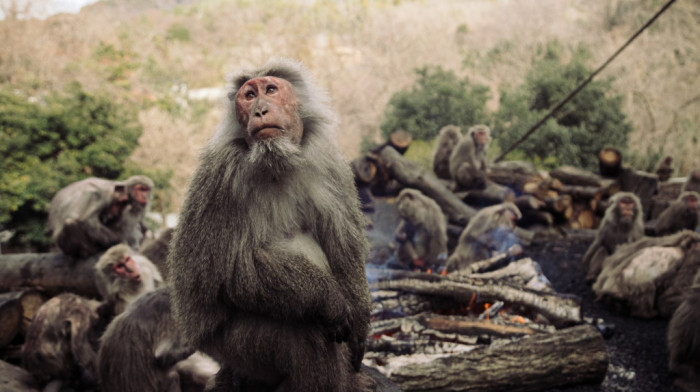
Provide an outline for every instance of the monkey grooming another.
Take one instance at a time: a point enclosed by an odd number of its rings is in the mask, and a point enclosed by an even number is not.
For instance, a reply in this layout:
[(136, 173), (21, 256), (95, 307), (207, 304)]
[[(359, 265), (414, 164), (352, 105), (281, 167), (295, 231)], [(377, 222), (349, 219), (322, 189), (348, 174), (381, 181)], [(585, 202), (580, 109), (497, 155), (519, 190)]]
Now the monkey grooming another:
[(337, 123), (324, 95), (299, 62), (276, 58), (259, 69), (241, 72), (234, 77), (224, 118), (200, 157), (200, 163), (192, 178), (171, 245), (168, 261), (175, 319), (189, 345), (209, 355), (223, 366), (210, 390), (221, 391), (353, 392), (373, 390), (371, 378), (359, 371), (369, 328), (370, 298), (365, 272), (368, 244), (363, 227), (363, 219), (350, 166), (342, 157), (333, 139)]
[(132, 247), (137, 249), (143, 237), (145, 227), (142, 221), (150, 204), (153, 181), (149, 178), (141, 175), (131, 177), (123, 182), (92, 177), (73, 183), (62, 189), (53, 197), (49, 209), (48, 225), (54, 242), (63, 253), (74, 258), (86, 258), (105, 250), (111, 246), (125, 241)]

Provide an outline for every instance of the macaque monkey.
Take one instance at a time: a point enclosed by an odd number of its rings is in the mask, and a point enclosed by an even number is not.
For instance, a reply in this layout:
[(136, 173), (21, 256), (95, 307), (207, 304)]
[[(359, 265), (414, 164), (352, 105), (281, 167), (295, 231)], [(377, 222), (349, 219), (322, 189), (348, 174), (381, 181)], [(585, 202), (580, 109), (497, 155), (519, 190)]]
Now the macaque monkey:
[(222, 365), (212, 391), (251, 390), (322, 392), (366, 391), (372, 387), (371, 379), (360, 371), (365, 339), (369, 331), (370, 297), (365, 272), (365, 261), (369, 248), (352, 172), (332, 140), (336, 123), (325, 96), (315, 85), (300, 63), (277, 58), (259, 69), (241, 72), (234, 77), (224, 119), (200, 157), (200, 163), (192, 178), (171, 245), (168, 262), (175, 319), (188, 345), (209, 355)]
[(655, 173), (656, 173), (660, 182), (664, 182), (668, 180), (672, 176), (674, 169), (672, 165), (673, 159), (670, 155), (661, 160), (655, 169)]
[(698, 203), (700, 199), (700, 193), (693, 191), (683, 191), (677, 199), (668, 206), (659, 216), (656, 221), (655, 228), (655, 234), (659, 236), (663, 236), (672, 234), (682, 230), (695, 230), (698, 224), (699, 215)]
[(700, 273), (696, 273), (692, 285), (687, 288), (684, 298), (679, 306), (675, 311), (669, 322), (667, 337), (667, 341), (669, 352), (669, 372), (677, 377), (675, 384), (684, 391), (693, 392), (700, 390)]
[(95, 368), (98, 340), (107, 323), (98, 312), (100, 302), (69, 293), (64, 293), (50, 299), (38, 309), (28, 329), (21, 354), (23, 367), (43, 383), (53, 380), (65, 385), (82, 390), (96, 386)]
[(487, 170), (486, 154), (491, 140), (490, 135), (490, 129), (485, 125), (475, 125), (469, 129), (466, 136), (462, 138), (451, 153), (449, 160), (449, 168), (451, 176), (455, 184), (455, 190), (484, 189), (487, 184), (486, 172)]
[(99, 259), (95, 266), (96, 284), (103, 300), (110, 304), (115, 315), (122, 313), (128, 304), (143, 294), (154, 290), (162, 284), (163, 280), (156, 266), (145, 257), (135, 251), (125, 244), (119, 244), (108, 249)]
[(689, 175), (682, 189), (682, 192), (689, 191), (694, 191), (700, 193), (700, 170), (693, 170)]
[(437, 177), (440, 178), (449, 180), (452, 178), (450, 172), (450, 157), (453, 150), (458, 143), (462, 136), (460, 128), (454, 125), (448, 125), (441, 128), (438, 136), (433, 155), (433, 170)]
[(604, 259), (613, 253), (619, 245), (634, 242), (642, 238), (644, 234), (643, 214), (640, 200), (635, 194), (628, 192), (618, 192), (613, 196), (601, 222), (595, 238), (584, 255), (582, 261), (582, 269), (588, 282), (593, 282), (601, 272)]
[(115, 181), (98, 178), (89, 178), (73, 183), (62, 189), (53, 197), (49, 209), (49, 229), (55, 243), (62, 252), (74, 258), (87, 258), (121, 242), (126, 242), (136, 249), (143, 238), (144, 226), (142, 222), (150, 202), (153, 183), (150, 178), (143, 176), (134, 176), (124, 181)]
[(169, 250), (169, 245), (173, 235), (174, 229), (172, 228), (166, 228), (157, 233), (156, 238), (144, 241), (140, 249), (140, 253), (153, 263), (159, 270), (164, 280), (168, 280), (168, 275), (167, 258)]
[[(97, 366), (101, 390), (105, 392), (139, 392), (143, 391), (164, 392), (203, 391), (208, 379), (214, 377), (219, 367), (214, 361), (202, 354), (197, 352), (185, 343), (172, 316), (170, 301), (170, 288), (164, 287), (142, 295), (110, 323), (102, 337), (97, 359)], [(184, 387), (186, 382), (190, 388)]]
[(461, 270), (475, 262), (493, 257), (498, 253), (508, 252), (514, 254), (520, 253), (522, 250), (517, 237), (514, 232), (516, 223), (522, 216), (520, 210), (512, 202), (505, 202), (481, 209), (470, 221), (459, 237), (457, 246), (447, 261), (447, 271)]
[(395, 232), (396, 239), (399, 244), (397, 250), (397, 259), (400, 264), (409, 268), (432, 269), (436, 269), (443, 266), (447, 257), (447, 225), (445, 216), (437, 203), (417, 190), (406, 188), (401, 191), (397, 199), (397, 209), (401, 220)]

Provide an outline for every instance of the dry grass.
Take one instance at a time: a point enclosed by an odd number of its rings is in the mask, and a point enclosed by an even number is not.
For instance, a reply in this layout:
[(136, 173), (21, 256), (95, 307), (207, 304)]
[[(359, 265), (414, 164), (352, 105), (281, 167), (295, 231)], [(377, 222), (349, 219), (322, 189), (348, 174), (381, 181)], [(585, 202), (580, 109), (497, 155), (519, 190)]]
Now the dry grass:
[[(168, 6), (173, 1), (161, 0), (162, 10), (97, 4), (74, 16), (59, 16), (40, 22), (0, 23), (0, 36), (4, 40), (0, 64), (0, 80), (17, 85), (29, 85), (37, 89), (58, 88), (71, 79), (78, 79), (89, 89), (107, 89), (144, 104), (140, 118), (146, 130), (132, 159), (139, 164), (175, 170), (175, 190), (181, 193), (196, 162), (196, 154), (212, 131), (221, 109), (219, 103), (212, 103), (210, 112), (191, 119), (187, 107), (176, 118), (152, 104), (173, 97), (172, 85), (186, 84), (190, 88), (222, 86), (229, 71), (259, 64), (274, 56), (286, 56), (304, 61), (312, 70), (321, 85), (328, 89), (341, 122), (338, 144), (349, 159), (357, 155), (362, 136), (377, 137), (385, 105), (393, 93), (410, 87), (415, 79), (414, 68), (436, 64), (492, 87), (491, 109), (497, 107), (499, 86), (519, 83), (535, 48), (554, 38), (571, 45), (586, 43), (593, 52), (592, 68), (596, 68), (661, 6), (656, 0), (559, 0), (325, 1), (233, 1), (211, 0), (178, 7)], [(638, 158), (633, 164), (650, 165), (642, 158), (662, 153), (675, 155), (680, 176), (700, 166), (700, 146), (698, 139), (700, 119), (700, 26), (700, 2), (680, 0), (600, 75), (616, 77), (615, 89), (626, 97), (625, 109), (635, 128), (629, 147)], [(116, 60), (98, 59), (93, 55), (98, 42), (114, 46), (124, 56)], [(122, 62), (138, 65), (113, 83), (105, 83), (108, 68)], [(168, 29), (176, 23), (186, 27), (191, 35), (189, 41), (168, 40)]]

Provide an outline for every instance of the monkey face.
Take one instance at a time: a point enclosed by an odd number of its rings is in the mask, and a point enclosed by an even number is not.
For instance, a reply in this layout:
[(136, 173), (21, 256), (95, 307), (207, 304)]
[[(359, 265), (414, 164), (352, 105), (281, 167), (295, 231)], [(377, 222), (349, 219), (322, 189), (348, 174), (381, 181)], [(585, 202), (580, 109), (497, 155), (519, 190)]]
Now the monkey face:
[(636, 214), (636, 206), (634, 200), (628, 197), (625, 197), (618, 201), (618, 209), (619, 219), (624, 221), (631, 222), (635, 220)]
[(294, 144), (300, 144), (303, 133), (303, 125), (302, 120), (298, 112), (299, 102), (291, 84), (287, 81), (276, 77), (266, 76), (252, 79), (243, 84), (238, 91), (235, 98), (236, 118), (240, 126), (245, 132), (245, 139), (249, 146), (253, 146), (256, 142), (284, 137)]
[(698, 212), (698, 198), (693, 195), (692, 195), (685, 197), (685, 202), (688, 209), (694, 211)]
[(475, 143), (476, 143), (483, 146), (487, 144), (487, 141), (488, 137), (486, 131), (482, 130), (478, 130), (480, 131), (477, 131), (473, 134)]
[(128, 280), (133, 280), (140, 283), (141, 279), (138, 268), (133, 258), (128, 255), (126, 255), (117, 262), (113, 264), (113, 270), (120, 278)]
[(133, 186), (131, 192), (131, 196), (133, 200), (142, 205), (147, 205), (149, 198), (151, 189), (147, 186), (143, 184), (137, 184)]

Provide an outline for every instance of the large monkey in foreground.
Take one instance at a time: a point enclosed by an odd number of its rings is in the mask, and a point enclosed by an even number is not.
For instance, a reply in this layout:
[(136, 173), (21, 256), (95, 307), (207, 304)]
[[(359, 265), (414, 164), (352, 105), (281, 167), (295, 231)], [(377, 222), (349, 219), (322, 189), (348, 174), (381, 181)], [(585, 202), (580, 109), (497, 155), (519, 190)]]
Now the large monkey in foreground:
[(174, 235), (168, 260), (175, 318), (189, 344), (211, 356), (222, 365), (214, 390), (232, 390), (238, 384), (243, 389), (301, 392), (364, 391), (372, 381), (359, 371), (369, 326), (370, 298), (365, 273), (368, 244), (363, 229), (363, 220), (350, 167), (343, 159), (332, 138), (336, 123), (325, 98), (300, 64), (289, 60), (276, 59), (261, 68), (234, 76), (225, 117), (200, 157), (200, 165), (193, 175)]

